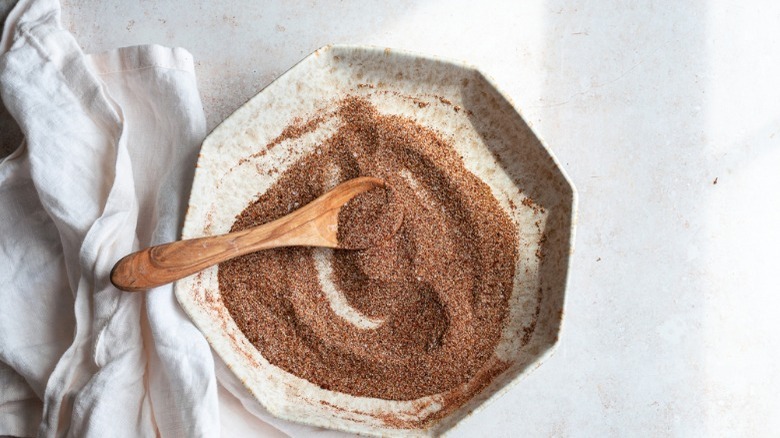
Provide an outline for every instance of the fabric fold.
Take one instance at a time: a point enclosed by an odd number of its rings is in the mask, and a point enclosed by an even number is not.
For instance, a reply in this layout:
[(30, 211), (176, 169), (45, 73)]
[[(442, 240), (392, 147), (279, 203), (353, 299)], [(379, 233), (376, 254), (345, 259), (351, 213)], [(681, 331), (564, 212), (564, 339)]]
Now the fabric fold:
[[(120, 292), (111, 285), (108, 276), (113, 263), (123, 255), (144, 246), (175, 239), (182, 219), (197, 152), (205, 133), (205, 120), (197, 89), (191, 55), (184, 50), (150, 46), (124, 48), (93, 56), (85, 55), (70, 34), (59, 25), (59, 5), (54, 1), (22, 1), (11, 13), (4, 32), (0, 62), (0, 96), (24, 134), (26, 147), (0, 164), (0, 299), (5, 305), (0, 310), (0, 380), (17, 390), (0, 398), (0, 434), (26, 434), (35, 427), (42, 436), (119, 436), (218, 436), (219, 430), (218, 404), (213, 359), (207, 343), (176, 304), (170, 284), (143, 295)], [(13, 415), (22, 407), (38, 406), (36, 399), (44, 401), (41, 414)]]

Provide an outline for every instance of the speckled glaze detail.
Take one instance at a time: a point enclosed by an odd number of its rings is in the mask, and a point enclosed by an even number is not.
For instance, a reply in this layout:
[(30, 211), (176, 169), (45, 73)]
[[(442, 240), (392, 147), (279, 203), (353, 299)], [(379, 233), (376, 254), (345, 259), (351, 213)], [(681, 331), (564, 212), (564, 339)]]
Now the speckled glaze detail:
[[(331, 135), (341, 123), (332, 111), (334, 103), (348, 94), (366, 97), (383, 113), (404, 115), (445, 135), (463, 157), (466, 168), (485, 181), (518, 228), (520, 245), (507, 324), (494, 354), (511, 365), (476, 396), (440, 420), (426, 421), (442, 408), (444, 393), (407, 401), (393, 401), (349, 395), (326, 390), (271, 365), (243, 335), (222, 303), (215, 267), (177, 282), (175, 290), (178, 301), (218, 354), (263, 406), (280, 418), (323, 427), (376, 436), (439, 436), (507, 389), (552, 353), (561, 326), (569, 259), (573, 246), (576, 200), (575, 189), (554, 157), (510, 102), (485, 75), (468, 65), (381, 48), (328, 46), (314, 52), (251, 99), (214, 130), (203, 143), (183, 231), (183, 239), (228, 232), (237, 214), (273, 184), (280, 173)], [(276, 142), (285, 126), (316, 119), (299, 136)], [(344, 307), (345, 303), (334, 296), (331, 306)], [(350, 309), (335, 309), (345, 315)]]

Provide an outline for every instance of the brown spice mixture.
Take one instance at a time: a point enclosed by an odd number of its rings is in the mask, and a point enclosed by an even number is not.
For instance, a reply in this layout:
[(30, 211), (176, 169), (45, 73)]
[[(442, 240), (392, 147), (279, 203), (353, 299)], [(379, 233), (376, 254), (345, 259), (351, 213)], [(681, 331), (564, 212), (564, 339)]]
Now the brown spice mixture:
[(400, 203), (395, 200), (395, 196), (390, 188), (377, 187), (359, 194), (351, 199), (340, 208), (338, 215), (337, 239), (340, 247), (351, 249), (364, 249), (379, 244), (388, 239), (396, 232), (402, 223), (403, 213)]
[[(368, 101), (353, 96), (340, 101), (337, 116), (344, 122), (333, 136), (281, 174), (276, 183), (237, 217), (231, 232), (272, 221), (311, 201), (337, 183), (363, 175), (381, 178), (392, 188), (403, 210), (404, 220), (398, 232), (382, 244), (360, 251), (340, 250), (332, 251), (332, 283), (358, 313), (383, 321), (376, 329), (359, 328), (335, 314), (320, 285), (314, 261), (315, 248), (286, 248), (253, 253), (219, 265), (218, 275), (221, 295), (236, 324), (269, 362), (322, 388), (356, 395), (395, 400), (409, 400), (433, 394), (448, 393), (447, 412), (487, 385), (505, 367), (493, 356), (508, 312), (518, 246), (516, 228), (484, 182), (465, 169), (455, 149), (434, 132), (404, 117), (380, 114)], [(452, 393), (468, 381), (468, 394)]]

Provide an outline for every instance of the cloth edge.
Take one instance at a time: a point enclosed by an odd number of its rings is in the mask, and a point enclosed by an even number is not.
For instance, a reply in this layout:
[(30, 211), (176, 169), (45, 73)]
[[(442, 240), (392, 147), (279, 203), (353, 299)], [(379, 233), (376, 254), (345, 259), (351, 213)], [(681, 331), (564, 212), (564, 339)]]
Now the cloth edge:
[(178, 47), (170, 47), (156, 44), (139, 45), (122, 47), (93, 54), (85, 55), (91, 67), (98, 75), (105, 75), (119, 73), (148, 68), (157, 68), (179, 70), (194, 74), (194, 59), (192, 54), (184, 48)]

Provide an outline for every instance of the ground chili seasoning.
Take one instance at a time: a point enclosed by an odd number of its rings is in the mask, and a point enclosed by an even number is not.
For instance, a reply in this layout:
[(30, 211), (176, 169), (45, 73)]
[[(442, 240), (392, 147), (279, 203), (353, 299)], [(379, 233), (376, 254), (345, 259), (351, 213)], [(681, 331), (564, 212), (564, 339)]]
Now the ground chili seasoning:
[[(511, 293), (518, 246), (516, 227), (499, 205), (488, 186), (465, 168), (459, 155), (442, 136), (408, 118), (380, 113), (365, 99), (350, 96), (339, 103), (337, 115), (343, 123), (334, 135), (282, 173), (275, 184), (237, 216), (231, 232), (271, 221), (311, 201), (338, 183), (363, 175), (386, 180), (403, 211), (403, 222), (396, 235), (376, 246), (357, 251), (308, 248), (286, 248), (253, 253), (219, 265), (218, 276), (221, 295), (237, 325), (269, 362), (324, 389), (391, 400), (407, 400), (450, 391), (468, 381), (481, 380), (468, 391), (478, 391), (506, 367), (492, 357), (509, 311), (507, 301)], [(371, 328), (359, 327), (335, 314), (319, 280), (315, 258), (325, 256), (333, 269), (329, 279), (354, 310), (379, 324)], [(448, 404), (463, 404), (466, 393), (446, 398)]]

